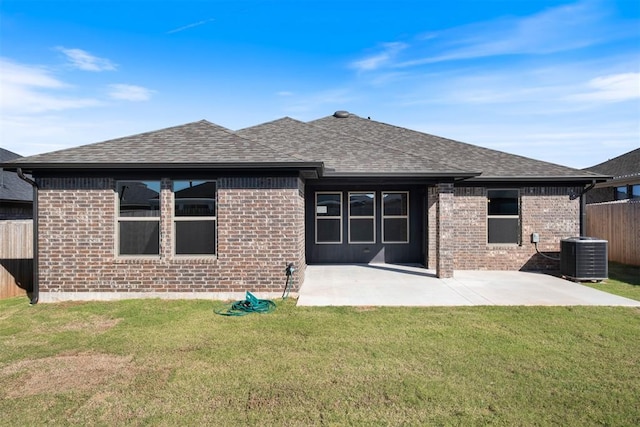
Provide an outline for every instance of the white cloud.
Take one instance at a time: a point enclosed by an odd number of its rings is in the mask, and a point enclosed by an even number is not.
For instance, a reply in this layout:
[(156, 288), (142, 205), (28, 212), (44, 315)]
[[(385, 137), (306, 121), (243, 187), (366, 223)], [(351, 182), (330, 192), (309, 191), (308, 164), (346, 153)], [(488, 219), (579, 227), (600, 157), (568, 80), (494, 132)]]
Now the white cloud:
[(380, 53), (355, 61), (350, 64), (350, 67), (362, 71), (369, 71), (377, 69), (390, 63), (398, 54), (400, 52), (408, 47), (407, 44), (399, 42), (394, 42), (392, 43), (386, 43), (382, 45), (383, 49)]
[(610, 34), (604, 34), (596, 29), (598, 21), (602, 18), (602, 13), (597, 10), (588, 1), (571, 5), (565, 5), (549, 9), (527, 17), (517, 18), (502, 18), (492, 21), (482, 22), (443, 31), (436, 37), (430, 37), (439, 53), (425, 58), (407, 61), (398, 66), (409, 66), (450, 60), (514, 54), (541, 54), (565, 51), (592, 45), (614, 36)]
[(39, 113), (47, 111), (56, 111), (100, 105), (100, 101), (90, 98), (82, 98), (61, 94), (61, 91), (72, 87), (52, 76), (51, 72), (41, 67), (21, 64), (5, 59), (0, 59), (0, 94), (0, 110), (5, 114), (10, 112), (14, 114), (19, 113)]
[(209, 19), (208, 19), (197, 22), (190, 24), (168, 31), (167, 32), (166, 34), (171, 34), (179, 32), (196, 27), (206, 24), (215, 20), (215, 19), (211, 18)]
[(602, 3), (587, 0), (572, 4), (549, 8), (528, 16), (520, 17), (503, 17), (495, 19), (418, 35), (411, 44), (399, 43), (386, 43), (382, 52), (353, 62), (349, 66), (360, 71), (370, 71), (382, 68), (405, 68), (448, 61), (510, 55), (536, 55), (556, 53), (588, 47), (623, 38), (637, 37), (638, 21), (613, 21), (609, 19), (609, 12)]
[(617, 102), (635, 99), (640, 99), (640, 73), (623, 73), (596, 77), (590, 80), (587, 85), (591, 90), (588, 92), (576, 94), (569, 97), (570, 100), (595, 101)]
[(152, 94), (154, 91), (140, 86), (125, 84), (113, 84), (109, 85), (109, 89), (110, 87), (109, 97), (113, 99), (119, 100), (136, 101), (146, 101), (150, 99)]
[(57, 47), (56, 49), (64, 54), (72, 66), (81, 70), (98, 72), (101, 71), (113, 71), (118, 67), (108, 59), (95, 56), (81, 49), (69, 49), (62, 47)]
[(16, 63), (4, 58), (0, 58), (0, 78), (3, 83), (7, 84), (23, 86), (30, 86), (46, 88), (59, 88), (66, 85), (49, 75), (49, 71), (43, 67), (31, 66), (27, 66)]

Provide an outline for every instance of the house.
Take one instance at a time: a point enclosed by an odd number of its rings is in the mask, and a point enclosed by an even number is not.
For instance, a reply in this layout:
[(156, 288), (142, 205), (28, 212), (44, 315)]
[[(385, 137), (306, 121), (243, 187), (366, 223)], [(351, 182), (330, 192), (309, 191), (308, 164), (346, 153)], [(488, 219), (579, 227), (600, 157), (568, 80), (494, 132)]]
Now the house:
[[(33, 214), (32, 203), (33, 205), (33, 190), (31, 186), (17, 176), (16, 172), (0, 169), (0, 220), (31, 219)], [(0, 148), (0, 164), (11, 160), (20, 158), (21, 156), (8, 150)]]
[(640, 148), (631, 151), (609, 160), (585, 169), (585, 170), (613, 177), (608, 181), (596, 184), (595, 188), (587, 194), (587, 204), (629, 199), (640, 199)]
[(451, 277), (456, 269), (514, 270), (557, 269), (558, 263), (538, 255), (529, 235), (539, 233), (541, 251), (558, 251), (560, 239), (580, 234), (581, 202), (584, 189), (606, 178), (601, 175), (467, 144), (363, 118), (340, 110), (333, 115), (309, 122), (285, 118), (234, 132), (204, 120), (175, 127), (15, 160), (2, 166), (33, 174), (38, 189), (36, 287), (41, 301), (158, 296), (184, 298), (232, 298), (247, 290), (265, 295), (281, 294), (285, 283), (285, 267), (292, 262), (295, 267), (295, 291), (303, 282), (307, 263), (417, 263), (436, 271), (438, 277)]

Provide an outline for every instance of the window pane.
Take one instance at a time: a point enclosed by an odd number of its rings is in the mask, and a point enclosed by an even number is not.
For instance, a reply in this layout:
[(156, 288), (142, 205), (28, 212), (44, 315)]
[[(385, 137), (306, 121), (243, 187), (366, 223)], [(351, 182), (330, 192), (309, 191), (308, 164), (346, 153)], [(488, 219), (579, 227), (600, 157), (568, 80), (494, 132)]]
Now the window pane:
[(349, 195), (350, 203), (350, 216), (374, 216), (374, 193), (352, 193)]
[(341, 243), (341, 219), (323, 219), (316, 221), (316, 225), (317, 243)]
[(159, 255), (159, 221), (121, 221), (119, 225), (120, 236), (119, 234), (120, 255)]
[(408, 220), (405, 218), (384, 218), (384, 242), (408, 242)]
[(619, 186), (621, 187), (616, 187), (615, 191), (616, 191), (615, 195), (615, 199), (617, 200), (621, 200), (629, 198), (628, 197), (627, 186)]
[(332, 194), (316, 194), (316, 214), (319, 216), (341, 216), (341, 193), (334, 193)]
[(364, 243), (370, 243), (374, 242), (374, 219), (351, 219), (349, 228), (350, 232), (350, 242), (353, 243), (361, 242)]
[(512, 243), (519, 244), (519, 218), (488, 218), (488, 243)]
[(160, 181), (118, 181), (117, 188), (119, 203), (120, 216), (125, 217), (159, 217), (159, 211)]
[(404, 216), (408, 215), (408, 193), (383, 193), (383, 214), (386, 216)]
[(175, 242), (176, 246), (175, 251), (176, 254), (205, 255), (215, 255), (216, 229), (216, 221), (175, 221)]
[(175, 216), (216, 216), (216, 183), (213, 181), (174, 181)]
[(631, 194), (631, 198), (636, 199), (640, 199), (640, 185), (633, 185), (632, 188)]
[(518, 190), (488, 190), (488, 215), (518, 215)]

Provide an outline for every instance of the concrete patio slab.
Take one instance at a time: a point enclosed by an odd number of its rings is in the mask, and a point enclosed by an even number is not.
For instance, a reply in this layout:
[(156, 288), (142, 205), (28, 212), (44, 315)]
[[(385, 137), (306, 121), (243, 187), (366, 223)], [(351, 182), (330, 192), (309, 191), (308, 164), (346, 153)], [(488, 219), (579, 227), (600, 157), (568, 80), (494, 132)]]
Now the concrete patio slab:
[(525, 305), (568, 306), (587, 305), (640, 307), (640, 302), (593, 289), (589, 287), (553, 276), (539, 273), (508, 271), (456, 271), (453, 278), (440, 279), (435, 276), (435, 272), (421, 267), (384, 264), (355, 264), (351, 265), (307, 265), (305, 281), (300, 290), (297, 304), (301, 306), (463, 306), (486, 305)]

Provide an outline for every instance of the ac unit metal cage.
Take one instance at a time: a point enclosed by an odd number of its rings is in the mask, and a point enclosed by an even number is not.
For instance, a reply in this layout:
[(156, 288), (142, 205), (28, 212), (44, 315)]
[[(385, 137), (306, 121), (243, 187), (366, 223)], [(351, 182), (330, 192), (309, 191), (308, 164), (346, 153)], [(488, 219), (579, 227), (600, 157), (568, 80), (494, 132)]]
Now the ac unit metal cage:
[(590, 237), (573, 237), (561, 240), (560, 263), (560, 271), (561, 275), (567, 278), (579, 281), (598, 281), (608, 279), (608, 241)]

